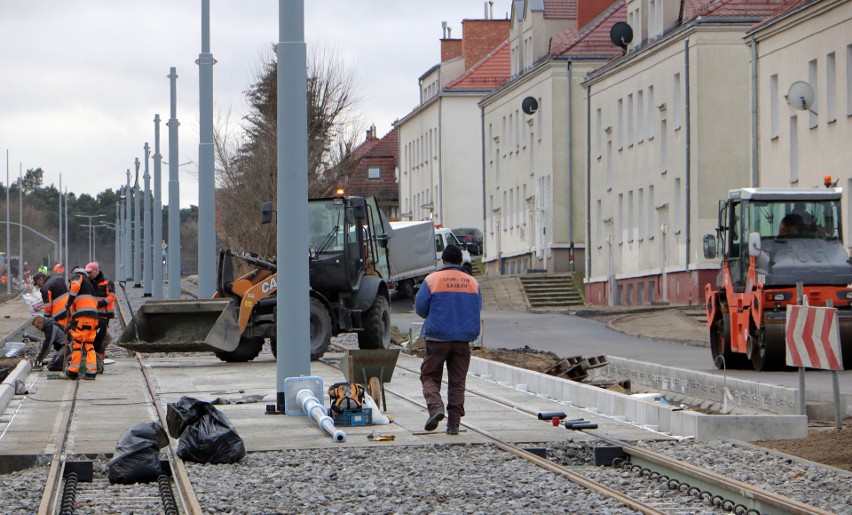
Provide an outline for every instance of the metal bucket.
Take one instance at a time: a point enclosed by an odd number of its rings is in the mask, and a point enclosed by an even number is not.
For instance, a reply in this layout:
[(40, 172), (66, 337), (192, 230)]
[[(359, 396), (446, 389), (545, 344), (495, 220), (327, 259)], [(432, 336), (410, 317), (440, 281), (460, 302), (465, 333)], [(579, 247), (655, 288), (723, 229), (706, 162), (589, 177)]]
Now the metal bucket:
[(203, 300), (150, 301), (142, 305), (118, 340), (117, 345), (133, 351), (150, 353), (163, 352), (197, 352), (234, 351), (239, 344), (241, 333), (234, 306), (229, 299), (209, 299)]

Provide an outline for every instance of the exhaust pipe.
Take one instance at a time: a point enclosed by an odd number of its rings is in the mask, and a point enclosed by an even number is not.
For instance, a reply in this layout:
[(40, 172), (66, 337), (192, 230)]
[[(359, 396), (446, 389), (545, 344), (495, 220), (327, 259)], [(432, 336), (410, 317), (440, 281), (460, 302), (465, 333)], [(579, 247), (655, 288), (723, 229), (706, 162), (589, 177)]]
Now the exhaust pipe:
[(339, 443), (346, 442), (346, 435), (343, 431), (336, 429), (333, 419), (326, 414), (323, 406), (314, 396), (313, 392), (309, 389), (302, 389), (297, 394), (296, 400), (301, 406), (303, 411), (318, 423), (319, 427), (331, 435), (334, 441)]

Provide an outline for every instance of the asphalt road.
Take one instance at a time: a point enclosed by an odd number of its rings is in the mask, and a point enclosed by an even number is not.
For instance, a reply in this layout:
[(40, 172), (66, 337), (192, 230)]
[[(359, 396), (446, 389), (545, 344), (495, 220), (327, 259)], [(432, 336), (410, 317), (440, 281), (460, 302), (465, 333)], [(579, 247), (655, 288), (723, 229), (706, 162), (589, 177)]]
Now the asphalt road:
[[(483, 311), (482, 316), (484, 327), (483, 343), (487, 347), (513, 349), (528, 346), (538, 350), (554, 352), (559, 357), (580, 355), (587, 357), (603, 355), (619, 357), (716, 374), (728, 373), (728, 377), (798, 388), (798, 371), (758, 372), (751, 370), (730, 370), (726, 372), (717, 369), (713, 366), (709, 348), (666, 341), (651, 340), (609, 329), (604, 323), (576, 316), (561, 314), (540, 314), (512, 311)], [(412, 323), (423, 321), (414, 311), (411, 299), (392, 300), (392, 322), (402, 333), (407, 333)], [(806, 375), (806, 388), (808, 392), (818, 392), (830, 400), (832, 393), (832, 382), (831, 373), (826, 371), (808, 371)], [(840, 393), (846, 396), (852, 396), (852, 369), (838, 372)]]

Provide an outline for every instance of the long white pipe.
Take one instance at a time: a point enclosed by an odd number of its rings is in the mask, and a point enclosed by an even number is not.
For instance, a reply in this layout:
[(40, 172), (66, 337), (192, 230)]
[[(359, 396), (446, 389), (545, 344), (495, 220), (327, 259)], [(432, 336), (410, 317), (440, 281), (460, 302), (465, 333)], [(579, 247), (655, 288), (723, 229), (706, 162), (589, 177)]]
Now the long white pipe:
[(296, 400), (301, 406), (303, 411), (318, 423), (319, 427), (331, 435), (335, 442), (346, 442), (346, 435), (343, 431), (336, 429), (333, 419), (326, 414), (323, 406), (314, 396), (312, 391), (308, 389), (302, 389), (297, 394)]

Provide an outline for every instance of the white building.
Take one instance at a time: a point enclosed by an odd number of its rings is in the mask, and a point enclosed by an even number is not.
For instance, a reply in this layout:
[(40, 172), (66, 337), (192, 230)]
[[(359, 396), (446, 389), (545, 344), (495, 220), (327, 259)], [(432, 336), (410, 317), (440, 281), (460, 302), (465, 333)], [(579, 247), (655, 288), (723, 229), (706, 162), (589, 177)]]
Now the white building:
[(608, 41), (613, 22), (625, 19), (624, 1), (620, 0), (611, 6), (609, 1), (581, 0), (542, 2), (544, 1), (514, 1), (510, 18), (511, 80), (481, 100), (484, 134), (485, 246), (483, 259), (489, 274), (515, 274), (535, 270), (551, 272), (565, 272), (583, 269), (585, 245), (585, 98), (581, 82), (586, 75), (622, 52)]
[(589, 137), (587, 152), (588, 194), (587, 223), (586, 300), (593, 304), (643, 304), (662, 301), (683, 304), (702, 303), (705, 283), (715, 282), (719, 260), (705, 260), (700, 242), (704, 234), (715, 233), (719, 200), (726, 197), (729, 189), (750, 186), (750, 95), (751, 73), (749, 47), (743, 44), (743, 33), (777, 9), (784, 0), (702, 0), (687, 2), (660, 0), (627, 0), (627, 19), (634, 35), (625, 56), (590, 74), (583, 85), (587, 88)]
[(507, 80), (509, 71), (508, 20), (463, 20), (463, 39), (451, 39), (446, 32), (441, 42), (441, 62), (420, 77), (420, 104), (411, 112), (394, 124), (399, 129), (400, 189), (400, 217), (404, 220), (431, 220), (446, 227), (483, 227), (481, 114), (477, 103), (487, 93)]
[[(756, 116), (752, 118), (753, 185), (765, 187), (820, 187), (828, 174), (847, 193), (852, 190), (852, 82), (852, 2), (845, 0), (811, 0), (790, 3), (785, 10), (748, 31), (744, 40), (750, 45), (752, 58), (753, 93), (757, 106)], [(809, 84), (815, 100), (808, 110), (796, 109), (787, 103), (787, 94), (792, 84), (801, 81)], [(845, 221), (844, 228), (844, 241), (849, 245), (852, 234), (848, 228), (852, 214), (848, 197), (843, 200)]]

